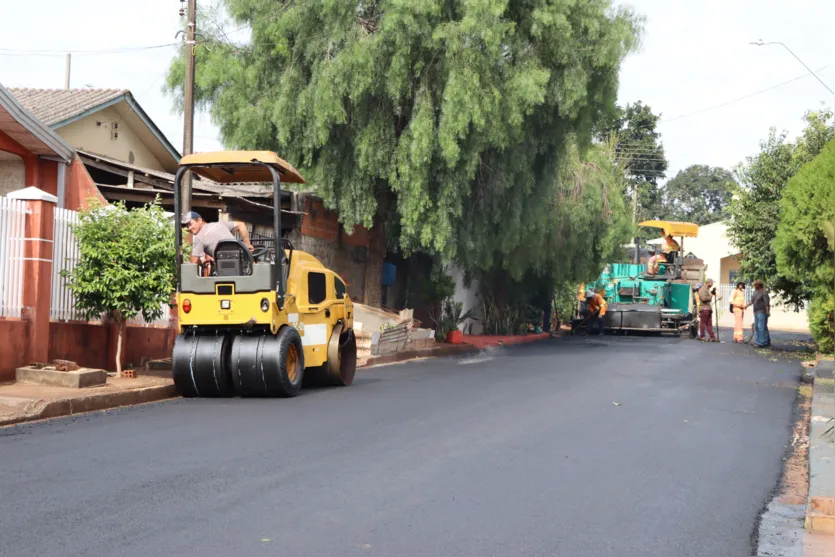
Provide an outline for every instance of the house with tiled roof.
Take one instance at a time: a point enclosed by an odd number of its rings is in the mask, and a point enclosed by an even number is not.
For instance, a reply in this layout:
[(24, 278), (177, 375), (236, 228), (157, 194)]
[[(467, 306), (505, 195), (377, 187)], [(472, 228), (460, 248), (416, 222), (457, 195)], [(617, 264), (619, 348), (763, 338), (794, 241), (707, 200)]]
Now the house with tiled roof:
[(61, 137), (75, 149), (96, 154), (151, 170), (175, 173), (180, 154), (136, 101), (130, 91), (118, 89), (53, 89), (9, 88), (10, 92), (22, 106)]
[[(0, 146), (0, 196), (32, 185), (57, 197), (57, 207), (75, 210), (85, 207), (89, 198), (96, 198), (104, 202), (124, 202), (127, 207), (140, 207), (159, 197), (163, 208), (173, 216), (174, 177), (181, 156), (126, 89), (44, 89), (18, 88), (2, 89), (19, 115), (43, 135), (66, 147), (62, 164), (39, 159), (37, 172), (30, 154), (25, 158), (15, 153), (24, 151), (17, 147), (10, 151)], [(283, 191), (281, 207), (284, 213), (280, 235), (291, 239), (298, 248), (312, 253), (345, 278), (352, 299), (379, 306), (381, 299), (381, 271), (385, 244), (380, 226), (371, 231), (358, 227), (347, 235), (335, 213), (326, 209), (322, 200), (313, 194)], [(272, 189), (263, 185), (224, 185), (197, 176), (193, 183), (192, 207), (209, 222), (228, 219), (246, 222), (253, 237), (274, 238)]]

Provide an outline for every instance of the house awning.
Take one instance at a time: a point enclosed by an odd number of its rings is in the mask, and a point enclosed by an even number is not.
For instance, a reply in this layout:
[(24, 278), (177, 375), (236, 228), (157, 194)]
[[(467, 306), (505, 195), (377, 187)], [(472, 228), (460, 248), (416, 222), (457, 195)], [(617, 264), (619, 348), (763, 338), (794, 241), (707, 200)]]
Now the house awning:
[(70, 162), (74, 155), (74, 150), (58, 135), (20, 105), (13, 95), (4, 87), (0, 84), (0, 130), (33, 155), (57, 157), (66, 162)]

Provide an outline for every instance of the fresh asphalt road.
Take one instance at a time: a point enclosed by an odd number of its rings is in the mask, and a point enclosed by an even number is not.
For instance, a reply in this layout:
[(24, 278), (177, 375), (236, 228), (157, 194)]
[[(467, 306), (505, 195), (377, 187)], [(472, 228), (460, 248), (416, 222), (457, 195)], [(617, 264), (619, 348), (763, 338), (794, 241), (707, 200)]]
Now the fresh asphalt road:
[(178, 400), (15, 427), (0, 430), (0, 555), (17, 556), (461, 556), (749, 556), (758, 514), (776, 487), (790, 430), (798, 375), (797, 361), (772, 361), (746, 346), (703, 344), (688, 339), (608, 338), (562, 338), (465, 359), (436, 359), (361, 371), (351, 388), (308, 390), (290, 400)]

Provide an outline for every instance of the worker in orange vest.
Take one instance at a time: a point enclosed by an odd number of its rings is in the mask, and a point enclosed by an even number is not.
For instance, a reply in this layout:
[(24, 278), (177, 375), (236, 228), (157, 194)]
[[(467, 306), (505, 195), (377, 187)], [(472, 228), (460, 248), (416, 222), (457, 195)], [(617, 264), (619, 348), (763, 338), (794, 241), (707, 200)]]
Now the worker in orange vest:
[(604, 323), (603, 319), (606, 313), (608, 304), (600, 294), (596, 294), (593, 290), (587, 290), (585, 297), (586, 308), (589, 313), (587, 320), (587, 325), (586, 329), (589, 334), (592, 332), (594, 326), (597, 326), (598, 335), (602, 336), (604, 332)]

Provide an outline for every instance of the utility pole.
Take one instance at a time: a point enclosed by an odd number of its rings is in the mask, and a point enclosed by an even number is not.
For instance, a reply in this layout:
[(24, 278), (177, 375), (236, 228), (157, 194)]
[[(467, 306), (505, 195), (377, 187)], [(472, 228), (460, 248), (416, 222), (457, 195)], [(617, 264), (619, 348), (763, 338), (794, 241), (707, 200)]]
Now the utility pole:
[(67, 52), (66, 60), (65, 83), (65, 90), (70, 90), (70, 82), (71, 60), (71, 54)]
[[(638, 193), (638, 182), (636, 181), (633, 187), (633, 198), (632, 203), (633, 205), (632, 210), (633, 214), (632, 217), (633, 229), (634, 231), (637, 224)], [(633, 238), (635, 247), (634, 264), (638, 264), (640, 261), (639, 248), (639, 244), (637, 235)]]
[[(196, 0), (188, 0), (187, 12), (186, 49), (186, 63), (184, 93), (184, 121), (183, 156), (193, 154), (194, 108), (195, 60), (196, 40)], [(191, 211), (191, 193), (192, 177), (191, 172), (186, 172), (183, 178), (181, 196), (183, 212)], [(177, 215), (178, 220), (182, 215)]]

